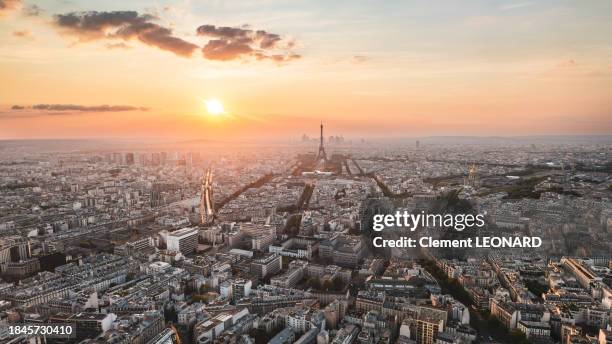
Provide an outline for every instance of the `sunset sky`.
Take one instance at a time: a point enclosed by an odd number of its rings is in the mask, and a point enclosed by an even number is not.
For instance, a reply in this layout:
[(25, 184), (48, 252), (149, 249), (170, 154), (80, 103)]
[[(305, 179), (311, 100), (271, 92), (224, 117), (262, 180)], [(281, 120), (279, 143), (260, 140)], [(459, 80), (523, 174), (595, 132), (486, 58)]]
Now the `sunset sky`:
[[(319, 121), (324, 120), (331, 134), (353, 137), (456, 135), (612, 134), (612, 1), (354, 1), (207, 0), (199, 1), (54, 1), (0, 0), (0, 139), (37, 138), (277, 138), (316, 135)], [(217, 100), (224, 106), (224, 113), (209, 114), (205, 101)]]

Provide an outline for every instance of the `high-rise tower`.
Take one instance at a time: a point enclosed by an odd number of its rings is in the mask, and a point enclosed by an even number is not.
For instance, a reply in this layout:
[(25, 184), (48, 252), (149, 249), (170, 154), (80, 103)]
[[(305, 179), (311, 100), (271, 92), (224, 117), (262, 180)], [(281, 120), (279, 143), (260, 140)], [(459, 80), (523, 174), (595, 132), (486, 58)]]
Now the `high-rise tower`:
[(325, 153), (324, 144), (323, 129), (323, 125), (321, 121), (320, 130), (320, 144), (317, 156), (316, 159), (318, 165), (320, 161), (325, 162), (327, 161), (326, 151)]
[(477, 167), (474, 163), (469, 168), (468, 175), (464, 179), (464, 185), (466, 186), (470, 186), (473, 188), (478, 188), (480, 185), (480, 181), (477, 174)]

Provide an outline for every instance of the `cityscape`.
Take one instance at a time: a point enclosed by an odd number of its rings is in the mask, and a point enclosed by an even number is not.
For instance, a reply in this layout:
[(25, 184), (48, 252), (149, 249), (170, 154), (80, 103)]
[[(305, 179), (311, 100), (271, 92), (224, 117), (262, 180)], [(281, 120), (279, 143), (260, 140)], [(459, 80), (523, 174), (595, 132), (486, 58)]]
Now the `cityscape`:
[[(3, 343), (29, 343), (41, 337), (11, 335), (5, 325), (24, 323), (75, 324), (75, 337), (47, 339), (51, 343), (543, 343), (604, 343), (611, 340), (612, 273), (611, 244), (612, 222), (610, 140), (569, 144), (524, 139), (498, 143), (493, 141), (445, 143), (430, 137), (398, 144), (346, 143), (332, 136), (327, 140), (321, 123), (320, 138), (277, 147), (244, 147), (226, 151), (105, 147), (78, 149), (82, 142), (35, 142), (5, 141), (1, 146), (0, 253), (0, 300)], [(479, 249), (463, 250), (436, 248), (379, 250), (371, 245), (372, 216), (402, 210), (453, 213), (460, 204), (486, 215), (486, 227), (477, 229), (483, 233), (541, 236), (543, 244), (540, 248)]]

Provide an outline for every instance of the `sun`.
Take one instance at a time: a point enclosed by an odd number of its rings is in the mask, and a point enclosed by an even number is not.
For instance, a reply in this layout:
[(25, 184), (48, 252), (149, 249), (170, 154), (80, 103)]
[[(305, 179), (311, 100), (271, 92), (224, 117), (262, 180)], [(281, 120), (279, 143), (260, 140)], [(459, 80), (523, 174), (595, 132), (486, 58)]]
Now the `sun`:
[(209, 114), (214, 116), (218, 116), (224, 114), (225, 112), (224, 108), (221, 102), (215, 99), (204, 100), (206, 108), (206, 109)]

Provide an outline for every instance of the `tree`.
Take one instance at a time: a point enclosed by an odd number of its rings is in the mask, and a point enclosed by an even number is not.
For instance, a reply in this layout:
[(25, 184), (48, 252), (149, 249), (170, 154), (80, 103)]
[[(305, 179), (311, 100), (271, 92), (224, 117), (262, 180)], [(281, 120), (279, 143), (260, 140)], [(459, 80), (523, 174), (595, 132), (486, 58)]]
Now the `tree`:
[(345, 284), (343, 280), (338, 276), (335, 276), (332, 280), (332, 287), (334, 291), (342, 291), (344, 288)]
[(170, 322), (177, 323), (178, 321), (178, 315), (173, 305), (164, 309), (164, 318), (167, 322), (172, 321)]
[(541, 299), (542, 295), (548, 291), (548, 286), (540, 283), (540, 282), (532, 280), (529, 280), (525, 282), (525, 284), (529, 291), (531, 292), (539, 298)]
[(184, 293), (185, 295), (189, 295), (193, 293), (194, 291), (194, 290), (193, 286), (189, 283), (190, 284), (186, 284), (184, 289)]
[(293, 259), (289, 258), (291, 257), (286, 256), (282, 256), (281, 259), (282, 265), (283, 267), (287, 267), (289, 264)]
[(531, 343), (530, 342), (523, 333), (517, 330), (512, 330), (508, 336), (510, 340), (511, 338), (512, 343), (525, 344)]
[(210, 300), (210, 296), (207, 294), (199, 294), (197, 295), (193, 295), (192, 297), (192, 301), (197, 302), (201, 302), (207, 304), (208, 304)]
[(321, 284), (318, 278), (314, 277), (312, 277), (308, 279), (307, 284), (309, 287), (315, 290), (320, 290), (321, 288)]

